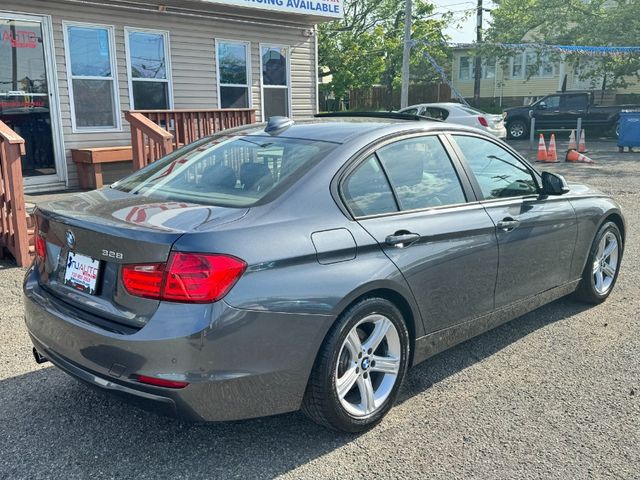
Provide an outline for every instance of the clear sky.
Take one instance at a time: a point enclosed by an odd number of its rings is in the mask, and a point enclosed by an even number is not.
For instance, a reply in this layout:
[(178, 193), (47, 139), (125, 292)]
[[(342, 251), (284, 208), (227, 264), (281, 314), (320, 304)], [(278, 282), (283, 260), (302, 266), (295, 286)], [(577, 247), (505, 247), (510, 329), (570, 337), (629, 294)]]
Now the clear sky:
[[(454, 12), (455, 22), (444, 32), (451, 37), (451, 41), (457, 43), (470, 43), (474, 41), (476, 36), (476, 12), (477, 0), (431, 0), (436, 6), (436, 13), (441, 14), (451, 11)], [(487, 20), (490, 19), (490, 13), (484, 11), (484, 28), (487, 28), (488, 24)], [(484, 0), (484, 8), (491, 8), (495, 5), (489, 0)], [(459, 23), (459, 25), (454, 24)]]

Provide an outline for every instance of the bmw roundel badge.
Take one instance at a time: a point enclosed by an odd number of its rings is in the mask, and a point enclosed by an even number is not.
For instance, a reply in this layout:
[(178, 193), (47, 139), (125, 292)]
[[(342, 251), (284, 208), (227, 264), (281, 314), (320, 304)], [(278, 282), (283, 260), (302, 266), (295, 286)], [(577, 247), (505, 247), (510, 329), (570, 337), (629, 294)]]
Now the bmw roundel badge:
[(75, 248), (76, 241), (75, 236), (71, 230), (67, 230), (66, 233), (66, 240), (67, 246), (71, 249)]

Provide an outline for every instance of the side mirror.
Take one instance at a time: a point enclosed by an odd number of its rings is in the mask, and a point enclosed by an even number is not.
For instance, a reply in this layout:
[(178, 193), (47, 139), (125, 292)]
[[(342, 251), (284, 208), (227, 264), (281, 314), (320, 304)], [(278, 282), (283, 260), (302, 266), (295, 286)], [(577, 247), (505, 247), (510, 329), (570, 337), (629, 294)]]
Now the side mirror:
[(566, 181), (561, 175), (556, 174), (544, 171), (546, 172), (542, 172), (542, 186), (543, 194), (548, 195), (562, 195), (568, 193), (570, 190)]

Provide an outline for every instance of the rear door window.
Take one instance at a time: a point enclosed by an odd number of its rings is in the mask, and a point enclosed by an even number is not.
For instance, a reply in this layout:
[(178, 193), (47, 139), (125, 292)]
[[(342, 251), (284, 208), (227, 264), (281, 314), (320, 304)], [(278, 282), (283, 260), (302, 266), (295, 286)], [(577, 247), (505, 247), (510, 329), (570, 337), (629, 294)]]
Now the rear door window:
[(464, 192), (454, 167), (445, 149), (437, 136), (423, 136), (399, 141), (381, 148), (377, 154), (389, 178), (399, 203), (401, 210), (411, 210), (466, 203)]
[(375, 155), (371, 155), (348, 176), (343, 185), (342, 191), (346, 204), (355, 217), (359, 217), (396, 212), (398, 208), (388, 181), (386, 176), (378, 160)]
[(537, 184), (533, 175), (527, 166), (516, 157), (501, 147), (483, 138), (458, 135), (452, 135), (465, 158), (479, 185), (485, 199), (493, 199), (524, 196), (538, 194)]
[(562, 110), (582, 110), (586, 108), (587, 98), (585, 95), (573, 95), (569, 94), (562, 97)]
[(426, 115), (432, 118), (440, 120), (446, 120), (449, 115), (448, 111), (444, 109), (435, 107), (426, 107)]

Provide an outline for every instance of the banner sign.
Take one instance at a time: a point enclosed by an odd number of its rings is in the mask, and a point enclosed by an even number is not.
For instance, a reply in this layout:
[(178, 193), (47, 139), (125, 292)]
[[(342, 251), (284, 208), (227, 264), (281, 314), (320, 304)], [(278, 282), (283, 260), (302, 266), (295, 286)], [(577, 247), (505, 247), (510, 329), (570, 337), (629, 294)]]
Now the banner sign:
[(213, 3), (236, 6), (287, 13), (334, 18), (343, 18), (343, 0), (201, 0), (209, 3)]

